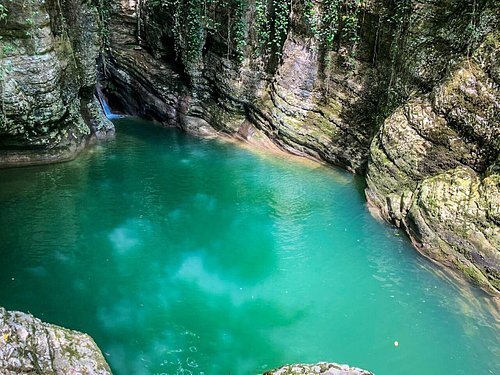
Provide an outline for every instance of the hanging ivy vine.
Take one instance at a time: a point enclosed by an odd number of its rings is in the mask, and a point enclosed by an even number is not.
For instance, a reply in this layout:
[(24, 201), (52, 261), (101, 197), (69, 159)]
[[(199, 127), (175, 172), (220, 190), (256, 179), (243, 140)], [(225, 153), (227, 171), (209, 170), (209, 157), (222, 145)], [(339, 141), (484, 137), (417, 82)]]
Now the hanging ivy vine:
[[(161, 14), (167, 17), (168, 30), (174, 41), (176, 54), (187, 70), (195, 69), (199, 65), (204, 45), (208, 37), (217, 44), (217, 51), (229, 59), (241, 61), (246, 54), (248, 41), (252, 43), (251, 49), (258, 56), (278, 61), (282, 54), (282, 48), (289, 32), (293, 10), (292, 0), (151, 0), (151, 5), (163, 8)], [(327, 50), (333, 50), (340, 41), (354, 45), (359, 42), (359, 13), (364, 0), (299, 0), (302, 8), (309, 33), (318, 40), (320, 45)], [(247, 30), (250, 22), (252, 30)], [(349, 50), (355, 51), (355, 47)], [(223, 51), (221, 45), (225, 46)]]
[(168, 18), (167, 22), (174, 41), (174, 46), (176, 54), (188, 72), (199, 64), (204, 43), (208, 36), (225, 44), (226, 48), (224, 54), (229, 58), (235, 58), (240, 61), (243, 57), (246, 44), (246, 0), (153, 0), (152, 5), (162, 7), (162, 14), (166, 14)]
[(342, 42), (354, 46), (359, 42), (359, 14), (363, 7), (363, 0), (305, 0), (303, 5), (306, 23), (309, 29), (310, 35), (317, 38), (322, 48), (326, 50), (332, 50)]

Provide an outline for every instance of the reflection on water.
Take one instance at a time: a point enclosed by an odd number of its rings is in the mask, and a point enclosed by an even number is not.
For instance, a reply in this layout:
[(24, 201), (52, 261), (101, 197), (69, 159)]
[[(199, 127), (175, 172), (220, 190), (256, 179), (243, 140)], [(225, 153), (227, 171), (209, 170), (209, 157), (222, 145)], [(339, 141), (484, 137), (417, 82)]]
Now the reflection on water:
[(29, 311), (46, 320), (90, 333), (101, 347), (116, 374), (250, 374), (291, 362), (339, 361), (370, 369), (380, 374), (442, 374), (499, 373), (498, 324), (487, 308), (484, 296), (477, 289), (459, 289), (432, 264), (418, 256), (401, 233), (370, 218), (351, 174), (257, 155), (227, 144), (193, 138), (175, 131), (130, 119), (117, 122), (117, 140), (93, 149), (74, 162), (59, 165), (0, 171), (0, 284), (0, 304), (8, 308)]

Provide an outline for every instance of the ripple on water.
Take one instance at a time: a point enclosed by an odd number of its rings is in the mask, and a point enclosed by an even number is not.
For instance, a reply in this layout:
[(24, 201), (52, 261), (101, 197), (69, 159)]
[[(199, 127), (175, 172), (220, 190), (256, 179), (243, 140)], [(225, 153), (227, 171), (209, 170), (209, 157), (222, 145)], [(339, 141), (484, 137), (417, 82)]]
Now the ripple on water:
[(90, 333), (102, 349), (116, 374), (251, 374), (286, 363), (328, 361), (338, 361), (369, 369), (379, 374), (477, 374), (500, 373), (498, 321), (487, 299), (476, 289), (458, 285), (448, 275), (416, 253), (402, 233), (370, 217), (355, 178), (346, 173), (280, 158), (258, 155), (229, 144), (199, 139), (133, 119), (118, 120), (116, 139), (72, 162), (42, 167), (0, 171), (0, 300), (3, 306), (31, 312), (51, 322)]

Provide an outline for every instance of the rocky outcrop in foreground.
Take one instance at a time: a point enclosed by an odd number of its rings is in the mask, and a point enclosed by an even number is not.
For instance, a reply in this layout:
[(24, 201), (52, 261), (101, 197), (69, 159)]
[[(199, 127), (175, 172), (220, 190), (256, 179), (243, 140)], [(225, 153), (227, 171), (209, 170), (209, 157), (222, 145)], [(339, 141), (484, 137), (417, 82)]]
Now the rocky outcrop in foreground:
[(297, 375), (301, 374), (314, 375), (320, 374), (329, 375), (374, 375), (370, 372), (357, 368), (350, 367), (347, 365), (341, 365), (334, 363), (321, 362), (316, 364), (297, 364), (284, 366), (278, 369), (273, 370), (265, 372), (264, 375)]
[(85, 334), (43, 322), (29, 314), (8, 311), (0, 307), (0, 374), (5, 375), (30, 374), (45, 374), (66, 375), (70, 374), (91, 375), (109, 375), (111, 371), (101, 352), (91, 337)]

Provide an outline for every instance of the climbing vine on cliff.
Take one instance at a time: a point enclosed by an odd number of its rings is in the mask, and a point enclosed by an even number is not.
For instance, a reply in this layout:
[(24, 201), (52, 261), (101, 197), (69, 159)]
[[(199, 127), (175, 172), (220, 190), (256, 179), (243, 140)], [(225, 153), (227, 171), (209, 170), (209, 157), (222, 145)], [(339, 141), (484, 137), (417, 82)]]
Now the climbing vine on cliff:
[[(152, 7), (160, 7), (161, 13), (167, 18), (163, 24), (166, 32), (173, 40), (176, 54), (179, 60), (184, 66), (187, 72), (195, 71), (201, 62), (203, 51), (207, 49), (229, 59), (241, 62), (244, 56), (249, 56), (246, 52), (253, 51), (255, 56), (264, 60), (278, 62), (281, 57), (284, 43), (288, 35), (295, 10), (303, 11), (309, 34), (317, 39), (322, 49), (328, 51), (338, 49), (341, 42), (348, 45), (349, 57), (354, 55), (359, 38), (359, 15), (363, 5), (363, 0), (302, 0), (303, 3), (294, 4), (291, 0), (151, 0)], [(250, 42), (250, 47), (246, 46)]]
[(6, 18), (8, 14), (8, 12), (7, 7), (3, 4), (0, 3), (0, 21)]
[(200, 62), (204, 45), (208, 38), (225, 45), (225, 49), (219, 52), (227, 57), (241, 60), (244, 55), (244, 49), (246, 45), (246, 27), (245, 16), (247, 3), (243, 0), (152, 0), (153, 6), (159, 6), (168, 16), (166, 24), (170, 29), (166, 31), (171, 34), (174, 41), (174, 46), (176, 54), (188, 72), (197, 67)]

